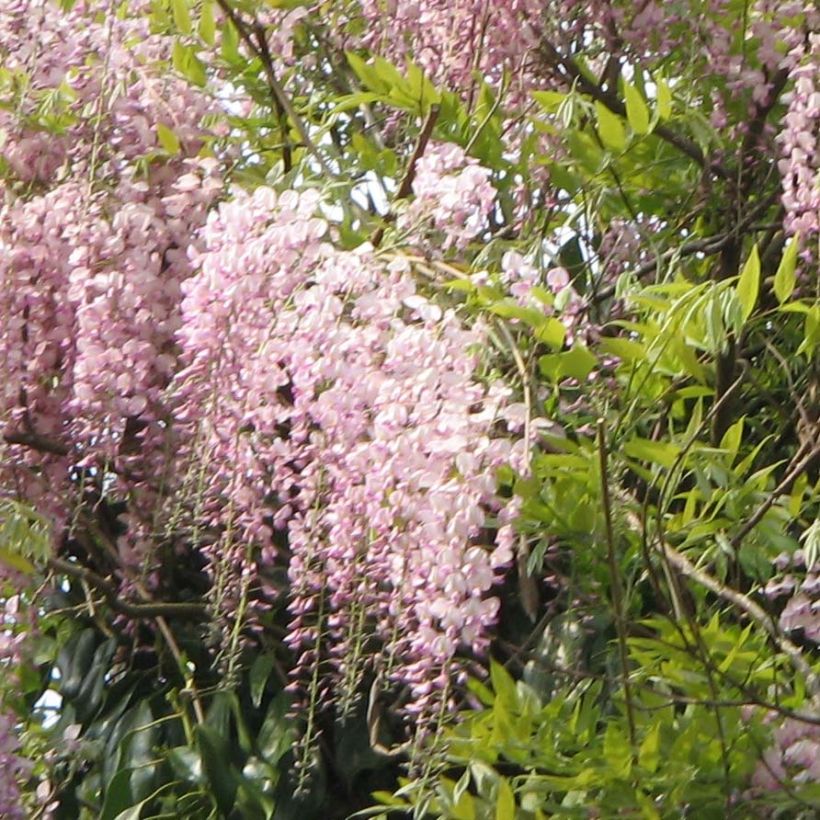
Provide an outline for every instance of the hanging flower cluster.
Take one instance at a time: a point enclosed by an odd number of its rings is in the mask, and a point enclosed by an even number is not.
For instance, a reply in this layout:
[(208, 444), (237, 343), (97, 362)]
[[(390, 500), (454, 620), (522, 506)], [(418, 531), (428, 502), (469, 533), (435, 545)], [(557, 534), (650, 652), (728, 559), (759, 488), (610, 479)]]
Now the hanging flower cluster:
[(391, 2), (386, 5), (376, 0), (361, 0), (361, 13), (367, 23), (359, 44), (401, 65), (408, 54), (436, 82), (465, 92), (475, 85), (475, 71), (499, 86), (505, 76), (523, 93), (522, 77), (530, 77), (539, 40), (538, 33), (544, 4), (530, 0), (423, 0), (411, 3)]
[(21, 784), (29, 774), (32, 764), (18, 755), (19, 743), (14, 726), (13, 718), (8, 714), (0, 713), (0, 816), (9, 820), (22, 820), (25, 816), (21, 798)]
[(820, 121), (820, 34), (811, 34), (807, 48), (800, 47), (797, 51), (805, 56), (790, 71), (794, 86), (788, 97), (788, 111), (785, 117), (785, 128), (778, 137), (783, 158), (778, 163), (783, 185), (783, 202), (786, 212), (786, 229), (792, 233), (800, 233), (804, 240), (820, 233)]
[(415, 197), (400, 219), (400, 227), (406, 227), (425, 236), (429, 234), (429, 226), (444, 237), (443, 246), (445, 250), (451, 247), (461, 249), (488, 227), (488, 218), (495, 205), (495, 190), (490, 181), (491, 172), (469, 156), (457, 145), (436, 143), (429, 146), (417, 163), (412, 188)]
[[(106, 14), (106, 4), (88, 0), (63, 13), (56, 5), (20, 0), (0, 11), (5, 65), (28, 76), (28, 92), (0, 113), (7, 137), (0, 150), (5, 164), (0, 232), (0, 408), (4, 450), (0, 478), (4, 491), (34, 502), (60, 538), (76, 525), (82, 499), (106, 494), (122, 502), (114, 536), (120, 582), (127, 587), (134, 572), (151, 568), (160, 541), (193, 546), (209, 560), (213, 598), (227, 632), (223, 645), (228, 658), (281, 591), (266, 584), (274, 568), (288, 567), (296, 686), (322, 665), (324, 686), (338, 685), (348, 704), (365, 674), (377, 671), (410, 685), (416, 710), (445, 689), (458, 655), (484, 652), (499, 603), (490, 593), (499, 570), (510, 562), (513, 535), (503, 502), (495, 496), (495, 469), (511, 456), (499, 411), (507, 393), (478, 379), (481, 334), (423, 297), (406, 262), (381, 258), (369, 245), (346, 253), (334, 249), (318, 192), (235, 191), (232, 203), (210, 209), (223, 187), (215, 161), (199, 155), (209, 135), (202, 122), (215, 110), (207, 95), (165, 70), (173, 41), (151, 31), (142, 16)], [(496, 196), (487, 171), (455, 146), (437, 145), (419, 163), (412, 206), (414, 227), (436, 231), (446, 246), (462, 247), (485, 228)], [(42, 115), (45, 98), (59, 101), (60, 123), (49, 131)], [(370, 639), (381, 651), (362, 654), (357, 642)], [(498, 516), (499, 534), (485, 529), (487, 515)]]
[[(175, 335), (179, 322), (180, 283), (192, 273), (186, 250), (210, 203), (221, 188), (214, 162), (196, 157), (208, 135), (201, 123), (214, 107), (206, 95), (164, 69), (172, 49), (171, 39), (150, 32), (146, 16), (104, 14), (109, 4), (88, 0), (65, 12), (55, 4), (17, 0), (0, 10), (0, 38), (6, 70), (25, 76), (25, 93), (0, 112), (6, 138), (0, 151), (7, 168), (0, 211), (0, 368), (1, 377), (0, 408), (6, 445), (1, 470), (3, 485), (32, 500), (58, 524), (66, 519), (76, 500), (76, 469), (113, 475), (119, 492), (130, 497), (129, 515), (150, 528), (165, 458), (167, 419), (160, 395), (175, 367)], [(136, 560), (137, 527), (120, 544), (125, 560)]]
[[(292, 628), (287, 640), (299, 657), (293, 680), (299, 685), (321, 664), (323, 693), (335, 702), (351, 699), (364, 673), (384, 668), (413, 687), (415, 708), (449, 677), (451, 661), (459, 651), (482, 652), (499, 603), (489, 594), (499, 568), (510, 562), (512, 533), (507, 527), (495, 545), (484, 533), (486, 514), (499, 508), (493, 470), (509, 457), (509, 442), (491, 436), (504, 391), (485, 388), (477, 378), (479, 331), (466, 329), (452, 310), (443, 311), (420, 294), (405, 260), (380, 258), (369, 246), (342, 253), (327, 242), (330, 228), (320, 216), (318, 194), (257, 189), (251, 196), (239, 192), (210, 216), (203, 235), (204, 251), (192, 257), (199, 274), (186, 282), (179, 339), (185, 364), (171, 388), (186, 435), (190, 468), (180, 490), (195, 530), (218, 534), (204, 545), (229, 622), (241, 619), (252, 597), (262, 595), (264, 570), (288, 558)], [(287, 534), (285, 550), (277, 532)]]

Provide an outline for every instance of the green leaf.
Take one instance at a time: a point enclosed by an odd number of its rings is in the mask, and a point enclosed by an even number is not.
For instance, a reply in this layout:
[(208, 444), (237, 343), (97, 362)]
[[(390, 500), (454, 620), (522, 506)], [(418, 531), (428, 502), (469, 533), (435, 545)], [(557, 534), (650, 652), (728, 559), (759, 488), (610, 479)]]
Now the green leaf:
[(634, 85), (624, 79), (624, 87), (627, 118), (630, 125), (634, 132), (641, 135), (648, 134), (650, 130), (649, 123), (649, 110), (641, 94)]
[(810, 358), (814, 353), (814, 351), (820, 341), (820, 305), (815, 304), (805, 313), (804, 337), (798, 349), (798, 354), (804, 353)]
[(213, 5), (213, 0), (203, 0), (201, 8), (199, 23), (198, 28), (198, 33), (203, 42), (212, 47), (215, 42), (215, 21)]
[(192, 30), (191, 18), (186, 0), (173, 0), (172, 4), (173, 18), (176, 26), (183, 35), (190, 35)]
[(625, 131), (620, 118), (599, 101), (595, 101), (595, 106), (598, 122), (598, 130), (602, 141), (607, 148), (619, 152), (625, 147), (626, 141)]
[(640, 361), (646, 359), (646, 351), (643, 345), (636, 341), (619, 337), (603, 337), (599, 343), (598, 348), (603, 353), (615, 356), (625, 361)]
[(273, 766), (290, 750), (293, 740), (291, 727), (286, 717), (288, 706), (288, 699), (284, 693), (280, 693), (271, 703), (263, 725), (257, 738), (257, 745), (260, 755), (264, 761)]
[(491, 683), (496, 695), (496, 703), (500, 702), (507, 706), (511, 706), (518, 702), (517, 692), (514, 680), (506, 668), (496, 661), (491, 659), (490, 669)]
[(196, 728), (196, 737), (205, 772), (211, 785), (217, 805), (224, 816), (228, 816), (233, 808), (237, 787), (237, 779), (236, 772), (227, 760), (226, 738), (221, 737), (213, 728), (205, 724), (199, 724)]
[(738, 421), (729, 427), (724, 434), (720, 443), (720, 448), (729, 451), (733, 456), (737, 454), (742, 439), (745, 417), (741, 417)]
[(566, 329), (561, 321), (552, 317), (547, 317), (534, 331), (534, 335), (537, 340), (542, 342), (556, 350), (560, 350), (563, 346), (566, 334)]
[(574, 378), (581, 381), (587, 377), (597, 364), (597, 359), (587, 348), (581, 345), (577, 345), (568, 351), (539, 357), (539, 367), (543, 375), (553, 381), (559, 381), (564, 378)]
[(12, 569), (27, 575), (32, 575), (35, 571), (35, 566), (23, 556), (9, 550), (0, 548), (0, 563)]
[(179, 139), (173, 130), (161, 123), (157, 123), (156, 128), (158, 140), (162, 148), (169, 154), (174, 155), (178, 153), (181, 147)]
[(623, 447), (624, 453), (631, 458), (656, 464), (667, 469), (673, 467), (680, 452), (680, 448), (671, 442), (665, 441), (654, 441), (647, 439), (636, 437), (626, 442)]
[(203, 775), (201, 758), (198, 752), (194, 749), (188, 746), (178, 746), (169, 750), (167, 754), (167, 758), (170, 763), (175, 775), (189, 783), (201, 784)]
[(495, 820), (515, 820), (515, 814), (516, 806), (514, 793), (506, 778), (501, 778), (498, 782), (498, 787), (495, 811)]
[(564, 93), (552, 91), (534, 91), (531, 95), (547, 113), (555, 113), (564, 102), (568, 96)]
[(254, 707), (258, 708), (262, 699), (267, 681), (273, 668), (275, 661), (272, 654), (262, 654), (257, 657), (252, 666), (250, 672), (250, 681), (251, 699)]
[(744, 322), (748, 319), (753, 311), (758, 298), (760, 282), (760, 260), (756, 243), (755, 244), (741, 272), (737, 286), (736, 293), (741, 310), (741, 315)]
[(783, 304), (791, 295), (794, 289), (796, 281), (795, 271), (800, 239), (799, 234), (795, 234), (789, 241), (785, 249), (774, 278), (773, 289), (779, 303)]
[(172, 64), (177, 71), (188, 80), (195, 85), (201, 87), (206, 84), (207, 77), (204, 65), (197, 56), (193, 47), (184, 45), (178, 40), (174, 44), (172, 51)]
[(544, 324), (545, 318), (542, 312), (534, 308), (524, 307), (520, 305), (512, 299), (501, 301), (489, 306), (489, 310), (493, 313), (507, 319), (514, 319), (522, 321), (534, 328), (538, 328)]
[(458, 801), (452, 808), (452, 816), (457, 820), (475, 820), (476, 816), (475, 805), (475, 801), (472, 795), (468, 792), (464, 792), (460, 797)]
[(148, 801), (144, 800), (138, 804), (127, 809), (121, 812), (116, 816), (115, 820), (139, 820), (143, 808)]
[(223, 59), (230, 64), (238, 64), (244, 62), (238, 50), (238, 32), (232, 23), (227, 19), (222, 26), (221, 48), (220, 48)]
[(659, 120), (665, 120), (669, 119), (672, 113), (672, 98), (671, 91), (667, 82), (662, 78), (658, 77), (656, 80), (657, 111)]
[(132, 797), (130, 785), (131, 770), (127, 768), (118, 770), (107, 784), (105, 790), (105, 797), (100, 815), (100, 820), (114, 820), (126, 810), (132, 806)]
[(641, 767), (653, 773), (657, 770), (660, 760), (660, 723), (656, 723), (648, 732), (641, 743), (639, 751), (638, 762)]
[(351, 68), (362, 83), (366, 89), (382, 94), (386, 94), (390, 92), (391, 86), (377, 70), (374, 66), (369, 64), (358, 55), (353, 52), (346, 52), (346, 57)]

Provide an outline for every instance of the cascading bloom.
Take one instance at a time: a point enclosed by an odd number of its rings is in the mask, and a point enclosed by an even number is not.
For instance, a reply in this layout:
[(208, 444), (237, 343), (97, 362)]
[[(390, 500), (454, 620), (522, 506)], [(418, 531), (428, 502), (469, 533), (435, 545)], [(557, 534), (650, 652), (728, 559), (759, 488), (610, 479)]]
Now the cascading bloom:
[[(0, 481), (56, 522), (57, 534), (76, 500), (76, 466), (107, 471), (114, 491), (129, 499), (129, 532), (119, 545), (127, 563), (144, 559), (139, 529), (154, 527), (156, 485), (161, 483), (167, 457), (167, 413), (160, 396), (176, 364), (174, 338), (179, 322), (180, 283), (192, 273), (185, 250), (220, 187), (215, 162), (197, 158), (207, 134), (202, 120), (214, 110), (209, 96), (162, 68), (170, 58), (173, 40), (150, 32), (145, 2), (130, 2), (127, 17), (112, 13), (103, 0), (79, 0), (68, 13), (50, 1), (16, 0), (0, 8), (0, 39), (4, 68), (28, 75), (28, 94), (0, 111), (0, 123), (5, 139), (0, 151), (10, 172), (0, 183), (0, 414), (7, 442), (0, 468)], [(34, 130), (39, 101), (50, 95), (60, 98), (66, 121), (55, 133)], [(138, 163), (161, 148), (157, 130), (160, 124), (173, 131), (179, 143), (178, 153)]]
[(443, 246), (445, 250), (451, 247), (462, 248), (489, 226), (488, 218), (495, 204), (496, 191), (490, 181), (491, 172), (465, 153), (459, 146), (452, 144), (432, 143), (417, 163), (412, 187), (414, 199), (402, 215), (399, 225), (425, 236), (430, 230), (423, 230), (429, 225), (444, 236)]
[[(388, 668), (413, 689), (416, 710), (436, 694), (431, 681), (447, 678), (459, 652), (483, 652), (499, 603), (490, 593), (499, 569), (511, 560), (511, 529), (493, 547), (483, 535), (487, 512), (503, 506), (495, 496), (494, 469), (509, 457), (509, 443), (490, 436), (505, 391), (486, 387), (475, 377), (481, 330), (465, 328), (452, 310), (443, 311), (420, 294), (405, 260), (381, 258), (369, 245), (344, 253), (327, 244), (328, 224), (316, 215), (320, 203), (315, 191), (277, 193), (262, 187), (250, 195), (240, 193), (210, 216), (202, 238), (206, 249), (192, 260), (200, 273), (186, 282), (179, 338), (186, 366), (170, 389), (180, 400), (177, 417), (188, 422), (187, 443), (191, 466), (187, 482), (192, 529), (220, 534), (215, 544), (203, 546), (231, 618), (239, 619), (247, 597), (263, 594), (258, 579), (287, 555), (289, 562), (291, 629), (288, 641), (299, 657), (293, 679), (298, 687), (321, 663), (324, 692), (333, 689), (335, 703), (350, 701), (366, 669)], [(276, 546), (287, 533), (287, 551)]]
[(465, 92), (474, 87), (476, 71), (496, 85), (500, 85), (505, 74), (515, 85), (517, 95), (524, 99), (524, 77), (531, 80), (543, 4), (535, 0), (420, 0), (410, 3), (394, 1), (386, 5), (376, 0), (361, 0), (361, 11), (368, 24), (360, 36), (361, 45), (401, 65), (408, 54), (437, 83)]
[(797, 51), (802, 57), (790, 72), (790, 78), (795, 84), (788, 97), (788, 111), (785, 117), (785, 126), (778, 138), (782, 154), (778, 164), (781, 175), (783, 190), (783, 204), (786, 211), (785, 228), (791, 233), (800, 233), (804, 240), (820, 234), (820, 34), (810, 34), (807, 48), (799, 47)]
[(0, 816), (9, 820), (22, 820), (25, 816), (21, 796), (21, 784), (28, 775), (31, 767), (31, 763), (18, 755), (19, 743), (14, 727), (13, 720), (9, 714), (0, 713)]

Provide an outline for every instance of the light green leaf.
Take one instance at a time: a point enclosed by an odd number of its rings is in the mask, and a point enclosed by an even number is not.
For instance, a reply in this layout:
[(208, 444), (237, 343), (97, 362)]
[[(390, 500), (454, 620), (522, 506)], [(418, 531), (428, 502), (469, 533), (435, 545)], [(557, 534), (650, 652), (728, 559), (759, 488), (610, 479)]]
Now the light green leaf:
[(671, 91), (668, 84), (664, 79), (660, 77), (656, 79), (657, 109), (658, 117), (661, 121), (669, 119), (672, 113), (672, 98)]
[(625, 361), (640, 361), (645, 359), (647, 355), (645, 347), (637, 341), (618, 337), (604, 337), (598, 346), (599, 350), (604, 353), (616, 356)]
[(238, 50), (238, 33), (232, 23), (227, 19), (222, 27), (221, 48), (222, 57), (230, 64), (237, 64), (241, 62), (242, 58)]
[(599, 101), (595, 101), (595, 106), (598, 123), (598, 130), (602, 141), (607, 148), (616, 151), (622, 151), (626, 143), (625, 131), (620, 118)]
[(567, 96), (567, 94), (553, 91), (535, 91), (531, 95), (547, 113), (555, 113), (565, 100)]
[(472, 795), (468, 792), (464, 792), (460, 797), (457, 803), (453, 806), (452, 815), (456, 820), (475, 820), (476, 814), (475, 805), (475, 801)]
[(27, 559), (21, 555), (6, 549), (0, 548), (0, 564), (27, 575), (32, 575), (35, 571), (35, 566)]
[(191, 18), (186, 0), (173, 0), (172, 7), (174, 22), (179, 31), (184, 35), (189, 35), (192, 30)]
[(569, 351), (542, 356), (539, 360), (539, 368), (544, 376), (554, 381), (558, 381), (565, 377), (574, 378), (580, 381), (586, 378), (597, 364), (597, 359), (587, 348), (581, 345), (577, 345)]
[(745, 417), (741, 417), (738, 421), (729, 427), (724, 434), (720, 443), (720, 448), (729, 451), (733, 456), (737, 454), (742, 439)]
[(498, 783), (498, 787), (495, 812), (495, 820), (515, 820), (515, 797), (513, 791), (506, 778), (501, 778)]
[(799, 234), (795, 234), (789, 241), (785, 249), (774, 278), (774, 292), (780, 304), (784, 303), (791, 295), (794, 289), (796, 281), (795, 271), (800, 239)]
[(649, 731), (641, 743), (639, 751), (639, 765), (643, 768), (653, 773), (657, 770), (660, 759), (660, 723), (656, 723)]
[(213, 0), (203, 0), (201, 8), (200, 17), (198, 28), (198, 33), (201, 39), (209, 46), (213, 46), (215, 42), (215, 22), (213, 6)]
[(754, 309), (758, 297), (760, 282), (760, 260), (756, 243), (755, 244), (741, 272), (737, 286), (736, 293), (741, 309), (741, 315), (744, 322), (748, 319)]
[(194, 84), (201, 87), (205, 85), (207, 78), (204, 66), (195, 53), (193, 47), (184, 45), (178, 39), (174, 44), (172, 51), (172, 63), (175, 69), (183, 76)]
[(517, 703), (518, 698), (514, 680), (508, 671), (499, 663), (491, 659), (490, 670), (491, 680), (492, 686), (497, 698), (496, 703), (500, 703), (508, 705), (513, 705)]
[(161, 123), (157, 123), (156, 129), (159, 142), (163, 149), (168, 153), (172, 155), (177, 154), (180, 150), (180, 143), (179, 139), (173, 130)]
[(673, 467), (680, 452), (680, 448), (671, 442), (661, 441), (654, 441), (647, 439), (636, 437), (624, 443), (623, 449), (626, 455), (637, 460), (651, 462), (667, 469)]
[(556, 350), (560, 350), (563, 346), (566, 333), (566, 329), (561, 321), (552, 317), (548, 317), (534, 331), (534, 336), (540, 341), (546, 344)]
[(626, 105), (627, 119), (634, 132), (641, 135), (650, 133), (648, 108), (641, 94), (634, 85), (624, 79), (624, 88)]

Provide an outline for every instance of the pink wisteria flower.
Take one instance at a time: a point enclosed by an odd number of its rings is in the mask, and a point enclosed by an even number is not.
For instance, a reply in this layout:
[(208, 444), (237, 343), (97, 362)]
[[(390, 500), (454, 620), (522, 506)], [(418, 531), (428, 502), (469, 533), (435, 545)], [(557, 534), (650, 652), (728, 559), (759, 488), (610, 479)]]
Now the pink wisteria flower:
[(414, 200), (401, 216), (399, 227), (424, 234), (428, 223), (443, 236), (443, 246), (445, 250), (451, 247), (461, 248), (488, 228), (488, 218), (495, 205), (496, 192), (490, 180), (491, 172), (469, 156), (457, 144), (431, 144), (417, 163), (413, 185)]
[[(203, 494), (188, 505), (205, 516), (191, 526), (223, 533), (212, 546), (203, 545), (218, 583), (228, 625), (236, 618), (244, 598), (276, 594), (248, 581), (285, 558), (289, 561), (291, 629), (287, 641), (298, 655), (294, 684), (310, 681), (317, 664), (334, 669), (336, 703), (351, 699), (363, 675), (383, 666), (412, 687), (416, 709), (439, 691), (429, 681), (451, 674), (457, 654), (483, 652), (499, 605), (491, 593), (498, 573), (510, 560), (509, 544), (494, 546), (482, 538), (487, 513), (505, 507), (495, 495), (494, 469), (509, 458), (509, 442), (491, 436), (504, 391), (488, 390), (476, 377), (481, 330), (464, 327), (452, 309), (442, 311), (419, 292), (406, 260), (379, 256), (369, 245), (343, 253), (327, 243), (328, 224), (319, 216), (319, 196), (313, 191), (277, 193), (261, 187), (250, 196), (241, 192), (210, 215), (202, 237), (204, 249), (191, 257), (198, 273), (185, 283), (179, 339), (185, 366), (170, 387), (178, 402), (176, 416), (188, 424), (183, 440), (193, 471), (204, 470)], [(355, 646), (365, 633), (374, 651), (361, 654)], [(287, 552), (277, 545), (277, 532), (287, 533)]]

